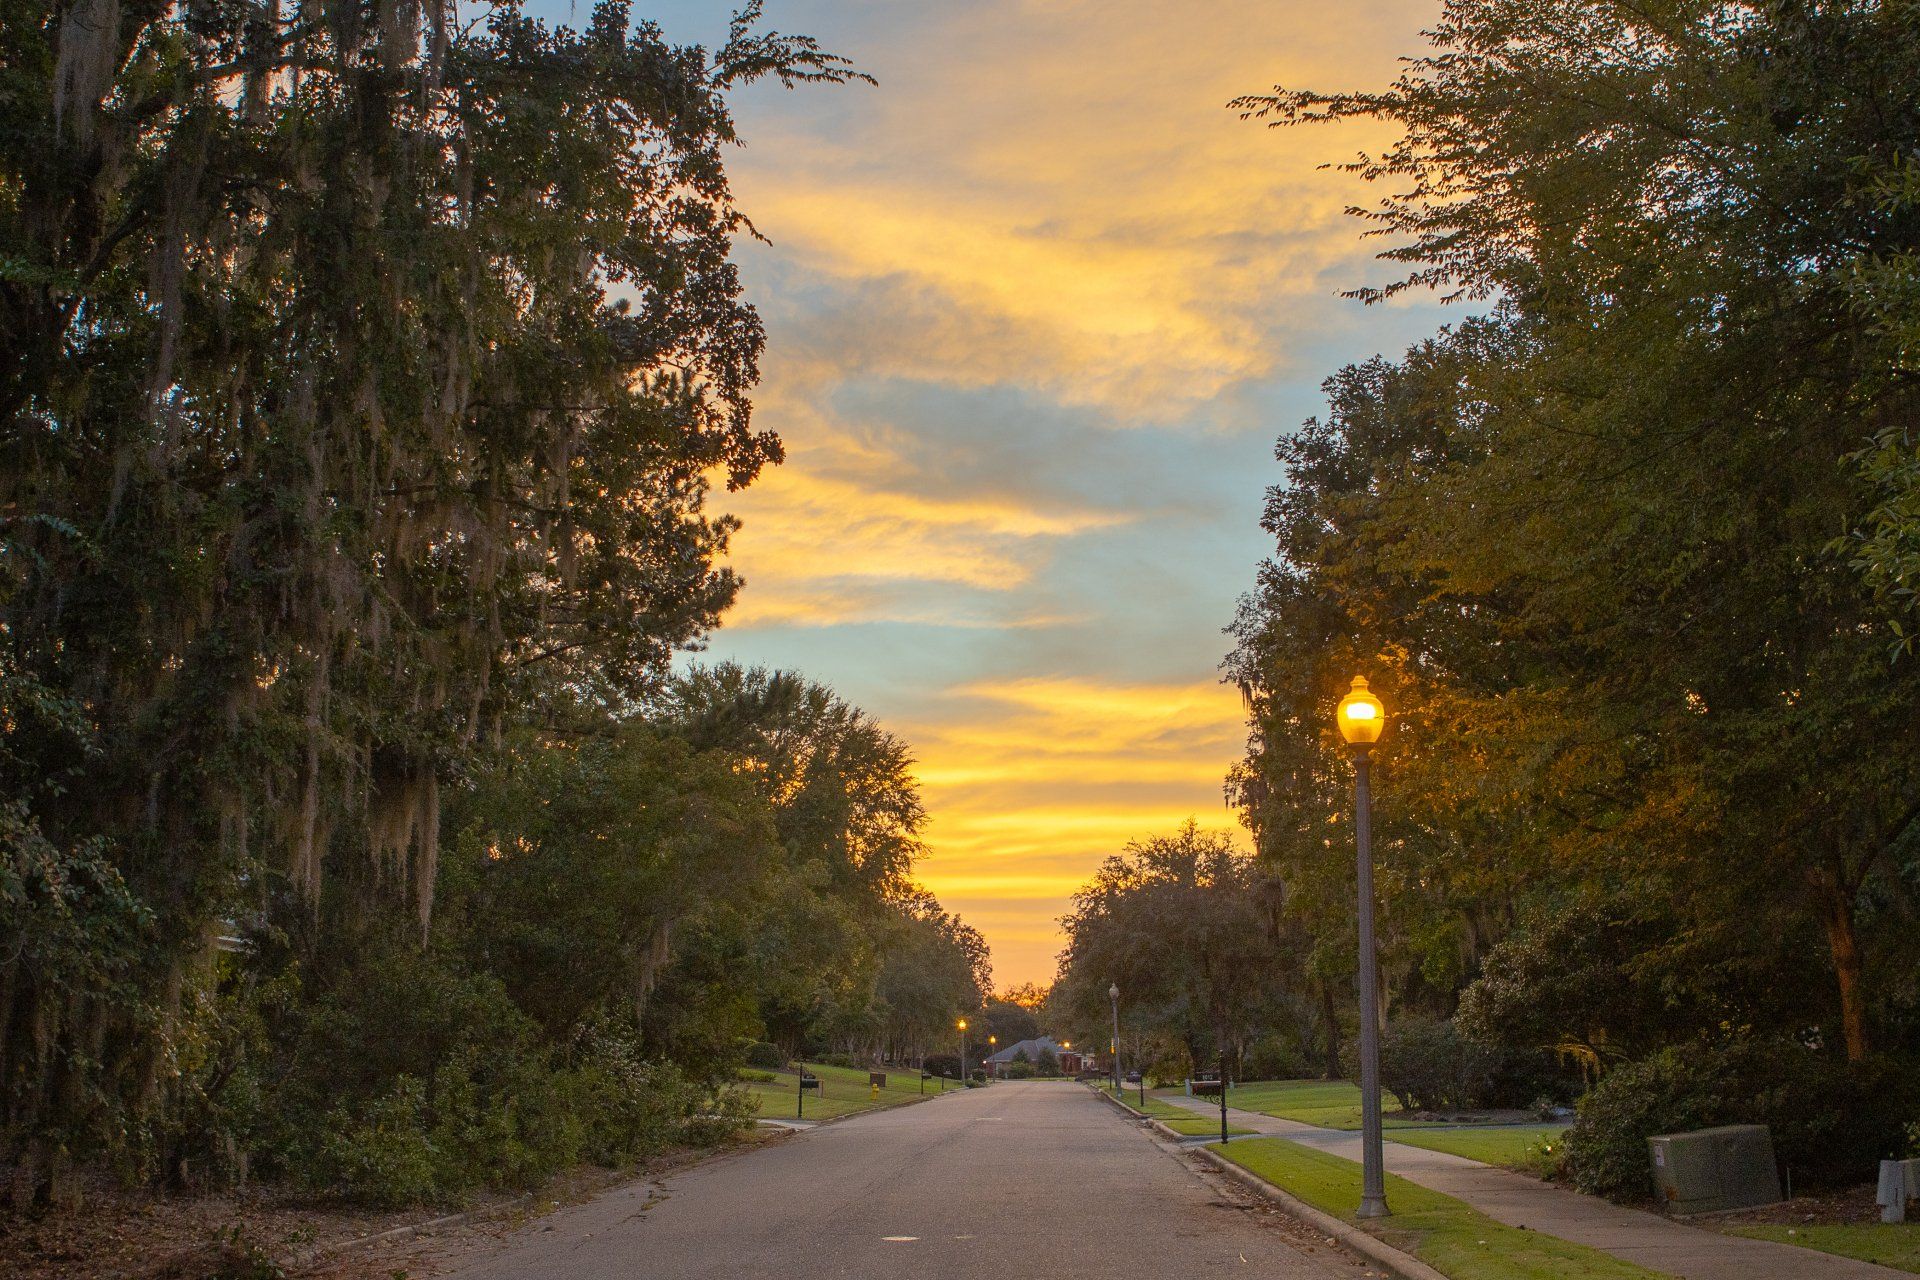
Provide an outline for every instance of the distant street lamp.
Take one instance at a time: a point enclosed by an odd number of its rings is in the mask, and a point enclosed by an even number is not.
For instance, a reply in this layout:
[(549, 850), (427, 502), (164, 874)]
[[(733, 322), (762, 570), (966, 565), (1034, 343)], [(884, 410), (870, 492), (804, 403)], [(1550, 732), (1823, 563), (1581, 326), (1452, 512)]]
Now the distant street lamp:
[(1379, 1066), (1378, 994), (1374, 929), (1374, 896), (1370, 841), (1370, 752), (1384, 729), (1384, 706), (1368, 689), (1368, 680), (1357, 675), (1338, 709), (1338, 728), (1351, 750), (1355, 771), (1355, 814), (1359, 932), (1358, 991), (1361, 1021), (1360, 1033), (1363, 1158), (1363, 1190), (1357, 1214), (1361, 1219), (1390, 1216), (1384, 1193)]
[(1119, 1041), (1118, 990), (1117, 983), (1112, 983), (1108, 992), (1112, 1006), (1113, 1022), (1113, 1036), (1111, 1042), (1115, 1096), (1119, 1099), (1122, 1089), (1121, 1071), (1118, 1047)]
[(997, 1050), (997, 1034), (989, 1034), (989, 1051), (988, 1060), (986, 1065), (989, 1070), (989, 1074), (998, 1079), (998, 1064), (994, 1063), (993, 1059)]
[(960, 1018), (957, 1023), (960, 1045), (960, 1065), (959, 1078), (963, 1085), (967, 1081), (966, 1058), (966, 1037), (967, 1023), (966, 1019)]

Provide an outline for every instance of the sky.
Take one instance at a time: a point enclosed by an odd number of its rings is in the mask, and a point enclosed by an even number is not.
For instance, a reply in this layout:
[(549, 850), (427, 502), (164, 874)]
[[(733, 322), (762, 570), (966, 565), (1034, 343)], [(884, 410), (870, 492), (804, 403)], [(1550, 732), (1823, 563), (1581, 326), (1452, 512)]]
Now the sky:
[[(1184, 822), (1237, 831), (1221, 783), (1246, 742), (1238, 693), (1219, 682), (1228, 624), (1270, 544), (1257, 525), (1266, 487), (1281, 480), (1274, 439), (1321, 409), (1320, 381), (1344, 363), (1402, 349), (1450, 318), (1424, 296), (1370, 308), (1338, 293), (1392, 276), (1345, 207), (1374, 199), (1356, 178), (1320, 168), (1389, 141), (1378, 126), (1269, 130), (1226, 109), (1229, 98), (1283, 84), (1338, 89), (1384, 85), (1438, 10), (1430, 0), (768, 0), (767, 26), (810, 34), (878, 80), (877, 86), (752, 87), (735, 101), (742, 140), (730, 170), (739, 204), (770, 243), (741, 245), (742, 276), (769, 332), (755, 421), (784, 437), (789, 460), (742, 493), (717, 495), (745, 521), (732, 552), (746, 589), (703, 658), (790, 668), (831, 686), (911, 744), (930, 820), (917, 877), (988, 939), (999, 985), (1052, 980), (1071, 894), (1109, 854)], [(718, 44), (726, 6), (681, 0), (640, 6), (677, 43)]]

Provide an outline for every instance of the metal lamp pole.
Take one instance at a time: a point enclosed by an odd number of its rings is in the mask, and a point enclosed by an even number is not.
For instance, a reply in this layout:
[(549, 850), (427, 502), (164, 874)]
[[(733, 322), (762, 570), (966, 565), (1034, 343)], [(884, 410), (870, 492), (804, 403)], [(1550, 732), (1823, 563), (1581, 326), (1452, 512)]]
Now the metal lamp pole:
[(1355, 676), (1351, 690), (1338, 707), (1339, 730), (1351, 748), (1355, 771), (1355, 814), (1359, 940), (1358, 991), (1361, 1019), (1360, 1035), (1363, 1157), (1363, 1189), (1357, 1216), (1363, 1219), (1390, 1216), (1384, 1192), (1379, 1058), (1379, 1032), (1377, 966), (1374, 927), (1374, 897), (1370, 823), (1370, 753), (1384, 726), (1384, 707), (1368, 690), (1366, 678)]
[(1108, 992), (1112, 1006), (1113, 1024), (1113, 1036), (1111, 1041), (1114, 1087), (1116, 1099), (1121, 1098), (1122, 1084), (1119, 1051), (1119, 1027), (1118, 1002), (1119, 990), (1116, 983), (1112, 983)]
[(966, 1037), (967, 1021), (963, 1018), (958, 1021), (957, 1025), (959, 1033), (960, 1057), (960, 1082), (964, 1086), (967, 1080), (966, 1059)]

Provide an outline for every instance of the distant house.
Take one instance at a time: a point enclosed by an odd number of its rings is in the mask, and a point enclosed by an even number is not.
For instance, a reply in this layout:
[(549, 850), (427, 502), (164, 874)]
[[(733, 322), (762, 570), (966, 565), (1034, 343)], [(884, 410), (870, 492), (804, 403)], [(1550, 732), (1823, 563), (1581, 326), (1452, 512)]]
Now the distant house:
[(1081, 1052), (1065, 1046), (1050, 1037), (1023, 1040), (996, 1052), (985, 1060), (986, 1069), (995, 1077), (1004, 1076), (1007, 1067), (1023, 1054), (1025, 1061), (1038, 1065), (1043, 1053), (1051, 1052), (1060, 1065), (1061, 1072), (1067, 1075), (1077, 1075), (1082, 1071), (1084, 1060)]

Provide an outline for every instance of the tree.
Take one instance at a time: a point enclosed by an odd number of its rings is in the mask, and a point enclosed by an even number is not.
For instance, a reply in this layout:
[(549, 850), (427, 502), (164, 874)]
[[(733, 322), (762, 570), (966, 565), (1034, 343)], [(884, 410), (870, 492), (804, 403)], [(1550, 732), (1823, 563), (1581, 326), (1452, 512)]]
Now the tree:
[[(1280, 551), (1242, 621), (1233, 669), (1255, 708), (1255, 753), (1233, 784), (1267, 854), (1293, 867), (1289, 891), (1311, 893), (1312, 815), (1327, 812), (1325, 712), (1349, 663), (1381, 672), (1399, 719), (1383, 776), (1387, 916), (1400, 917), (1401, 981), (1438, 979), (1442, 1005), (1506, 928), (1515, 891), (1585, 883), (1616, 899), (1673, 907), (1654, 965), (1669, 983), (1731, 965), (1744, 992), (1794, 993), (1856, 1062), (1914, 1012), (1874, 964), (1892, 919), (1913, 917), (1907, 882), (1920, 803), (1920, 686), (1885, 658), (1903, 634), (1893, 578), (1862, 579), (1834, 538), (1885, 499), (1849, 459), (1911, 415), (1912, 381), (1897, 356), (1898, 326), (1859, 298), (1862, 264), (1902, 262), (1920, 233), (1904, 204), (1875, 195), (1903, 159), (1920, 106), (1913, 73), (1920, 45), (1901, 5), (1639, 6), (1568, 0), (1522, 10), (1484, 0), (1454, 0), (1431, 36), (1438, 47), (1378, 94), (1280, 90), (1241, 104), (1280, 123), (1368, 116), (1400, 125), (1400, 143), (1351, 167), (1367, 179), (1402, 184), (1373, 215), (1413, 284), (1502, 299), (1493, 312), (1407, 354), (1347, 371), (1330, 384), (1335, 415), (1281, 446), (1292, 479), (1268, 504)], [(1778, 943), (1813, 930), (1824, 939), (1828, 973), (1807, 972)], [(1468, 941), (1467, 964), (1435, 967), (1448, 931)]]
[(1177, 1038), (1193, 1063), (1211, 1060), (1215, 1052), (1237, 1051), (1263, 1019), (1270, 994), (1281, 985), (1289, 960), (1277, 932), (1278, 886), (1260, 874), (1224, 833), (1203, 832), (1191, 821), (1176, 834), (1130, 844), (1124, 854), (1108, 858), (1090, 882), (1075, 893), (1073, 912), (1063, 920), (1069, 937), (1054, 990), (1066, 1013), (1082, 1027), (1107, 1026), (1109, 984), (1116, 983), (1126, 992), (1131, 1022)]
[(709, 473), (745, 485), (781, 450), (749, 417), (763, 335), (729, 256), (744, 223), (725, 180), (729, 92), (753, 79), (846, 80), (849, 71), (807, 39), (757, 33), (749, 4), (718, 51), (674, 47), (619, 0), (597, 3), (585, 31), (543, 26), (512, 6), (309, 4), (188, 8), (66, 0), (11, 10), (0, 34), (0, 578), (0, 685), (25, 713), (0, 716), (5, 794), (23, 800), (19, 826), (73, 866), (100, 864), (102, 895), (139, 904), (127, 930), (100, 925), (97, 954), (117, 978), (74, 988), (7, 947), (0, 1040), (36, 1048), (8, 1062), (4, 1154), (136, 1143), (169, 1100), (183, 996), (205, 988), (216, 920), (258, 912), (281, 884), (315, 906), (342, 870), (409, 898), (424, 934), (434, 894), (441, 794), (506, 721), (552, 709), (630, 704), (659, 681), (672, 652), (712, 628), (738, 585), (718, 562), (733, 524), (705, 509)]

